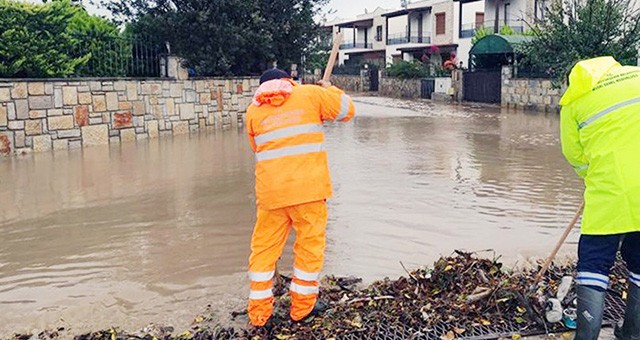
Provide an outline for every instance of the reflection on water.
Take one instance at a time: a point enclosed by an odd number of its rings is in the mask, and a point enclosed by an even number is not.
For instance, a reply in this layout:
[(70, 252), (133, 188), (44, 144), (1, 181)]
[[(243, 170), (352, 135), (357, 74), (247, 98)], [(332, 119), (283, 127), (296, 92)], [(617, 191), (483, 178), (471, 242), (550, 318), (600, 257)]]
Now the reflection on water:
[[(78, 331), (115, 325), (134, 330), (154, 321), (185, 327), (208, 303), (225, 310), (242, 307), (247, 293), (245, 273), (249, 239), (254, 218), (253, 183), (253, 160), (243, 132), (234, 130), (107, 148), (98, 147), (0, 161), (0, 338), (14, 331), (24, 331), (62, 324)], [(519, 257), (545, 255), (579, 204), (582, 184), (562, 158), (558, 142), (558, 116), (552, 115), (499, 112), (496, 108), (457, 107), (374, 98), (359, 98), (357, 104), (360, 115), (353, 124), (327, 126), (327, 141), (336, 195), (331, 201), (326, 272), (364, 277), (368, 280), (403, 274), (399, 260), (412, 267), (431, 263), (440, 254), (449, 254), (455, 249), (480, 250), (491, 248), (513, 263)], [(290, 254), (282, 258), (285, 264), (292, 263)]]

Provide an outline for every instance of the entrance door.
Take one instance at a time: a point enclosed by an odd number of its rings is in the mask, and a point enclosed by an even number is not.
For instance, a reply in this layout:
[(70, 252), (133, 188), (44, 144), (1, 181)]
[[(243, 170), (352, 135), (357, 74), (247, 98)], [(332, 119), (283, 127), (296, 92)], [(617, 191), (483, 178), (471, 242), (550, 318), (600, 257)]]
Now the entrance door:
[(370, 87), (369, 91), (378, 91), (379, 89), (379, 71), (378, 67), (374, 65), (370, 65), (369, 67)]
[(501, 103), (501, 88), (502, 82), (500, 70), (473, 70), (464, 72), (463, 80), (464, 84), (464, 99), (467, 101), (489, 103)]

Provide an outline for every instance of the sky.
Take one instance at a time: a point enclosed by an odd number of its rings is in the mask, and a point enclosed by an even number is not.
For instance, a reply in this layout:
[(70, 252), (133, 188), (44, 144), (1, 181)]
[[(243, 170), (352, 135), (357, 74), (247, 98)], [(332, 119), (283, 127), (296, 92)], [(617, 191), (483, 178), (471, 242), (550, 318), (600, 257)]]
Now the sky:
[[(356, 16), (356, 15), (364, 13), (365, 8), (372, 12), (375, 8), (380, 7), (391, 9), (399, 8), (401, 0), (330, 0), (330, 3), (326, 6), (327, 10), (331, 9), (337, 11), (335, 14), (328, 16), (330, 20), (336, 17), (343, 18), (351, 18)], [(102, 10), (100, 10), (95, 7), (90, 5), (88, 0), (83, 0), (83, 2), (90, 12), (96, 14), (104, 15), (109, 13)], [(39, 0), (23, 0), (21, 1), (36, 2), (42, 2)]]
[(345, 18), (351, 18), (356, 16), (356, 15), (364, 13), (365, 7), (370, 12), (374, 10), (378, 7), (382, 7), (388, 9), (393, 9), (400, 8), (401, 0), (331, 0), (327, 8), (338, 11), (335, 15), (329, 17), (330, 20), (334, 17)]

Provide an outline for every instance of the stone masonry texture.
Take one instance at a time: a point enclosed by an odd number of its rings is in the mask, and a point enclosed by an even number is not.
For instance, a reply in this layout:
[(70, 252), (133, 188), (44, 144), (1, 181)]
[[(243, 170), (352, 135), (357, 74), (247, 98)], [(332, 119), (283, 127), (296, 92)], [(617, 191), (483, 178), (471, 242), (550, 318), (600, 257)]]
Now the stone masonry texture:
[(502, 68), (502, 79), (501, 102), (502, 107), (520, 110), (526, 110), (548, 112), (560, 112), (560, 107), (559, 102), (565, 89), (561, 88), (554, 88), (551, 80), (547, 79), (537, 79), (517, 78), (513, 77), (513, 69), (509, 65)]
[[(378, 94), (382, 96), (409, 99), (417, 99), (421, 98), (421, 79), (411, 79), (405, 80), (381, 75), (379, 79)], [(362, 70), (360, 75), (332, 75), (331, 80), (332, 84), (342, 89), (347, 92), (369, 92), (370, 86), (370, 74), (371, 70)], [(321, 78), (316, 75), (306, 75), (303, 83), (310, 84), (317, 83)]]
[[(0, 156), (9, 156), (28, 151), (38, 152), (108, 144), (117, 144), (174, 134), (184, 134), (203, 129), (236, 126), (243, 123), (246, 110), (259, 83), (258, 79), (237, 77), (180, 80), (165, 78), (145, 80), (133, 79), (77, 79), (25, 80), (0, 79)], [(349, 86), (356, 89), (362, 85), (355, 82)]]

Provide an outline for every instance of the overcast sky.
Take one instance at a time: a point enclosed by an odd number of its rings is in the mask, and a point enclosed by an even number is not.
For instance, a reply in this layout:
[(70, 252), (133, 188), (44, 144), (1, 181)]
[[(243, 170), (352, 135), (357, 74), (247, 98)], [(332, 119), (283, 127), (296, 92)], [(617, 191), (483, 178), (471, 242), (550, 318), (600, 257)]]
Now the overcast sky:
[[(364, 13), (365, 8), (372, 12), (377, 7), (381, 7), (389, 9), (400, 8), (400, 0), (330, 0), (330, 2), (327, 6), (327, 10), (331, 9), (337, 11), (334, 15), (330, 15), (328, 19), (331, 19), (336, 17), (345, 18), (355, 17), (356, 15)], [(90, 12), (104, 15), (108, 13), (103, 10), (99, 10), (89, 4), (89, 0), (83, 0), (83, 2)], [(41, 2), (41, 0), (23, 0), (21, 1), (37, 2)]]
[(331, 0), (328, 7), (337, 11), (336, 15), (333, 17), (348, 18), (355, 17), (356, 15), (364, 13), (365, 8), (369, 10), (369, 12), (373, 11), (377, 7), (382, 7), (388, 9), (400, 8), (400, 0)]

